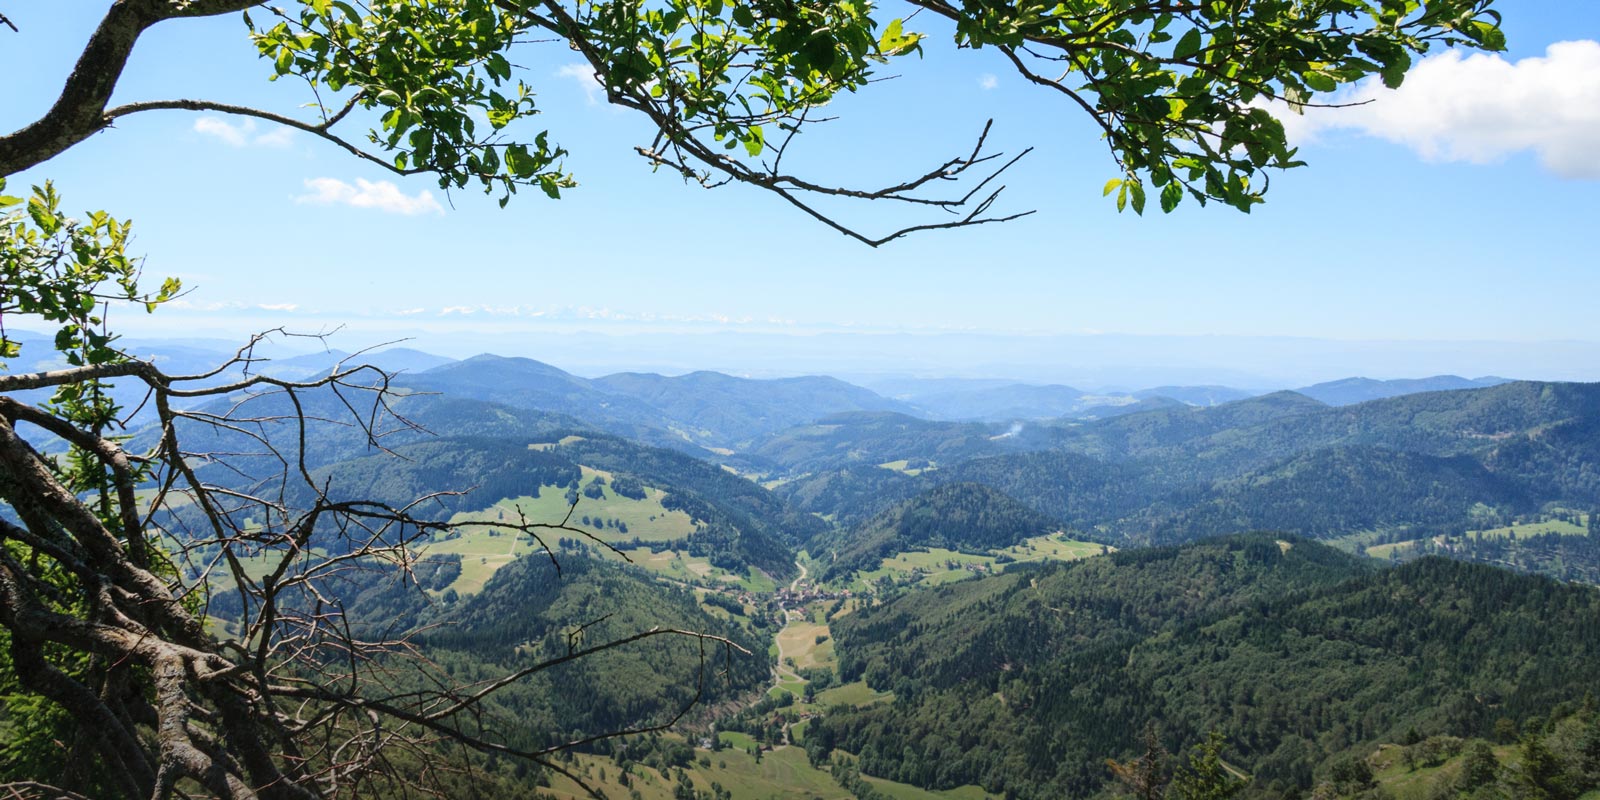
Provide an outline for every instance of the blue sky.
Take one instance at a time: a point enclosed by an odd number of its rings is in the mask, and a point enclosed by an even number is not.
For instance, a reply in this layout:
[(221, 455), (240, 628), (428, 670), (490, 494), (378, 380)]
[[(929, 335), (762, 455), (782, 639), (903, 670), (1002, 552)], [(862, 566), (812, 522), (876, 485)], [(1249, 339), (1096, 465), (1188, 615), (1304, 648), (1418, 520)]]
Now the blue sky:
[[(1511, 49), (1501, 61), (1441, 60), (1418, 93), (1340, 117), (1318, 116), (1295, 125), (1310, 167), (1277, 176), (1267, 205), (1248, 216), (1220, 207), (1120, 216), (1099, 191), (1114, 170), (1084, 115), (1022, 82), (992, 55), (933, 42), (924, 58), (896, 66), (900, 78), (835, 105), (843, 120), (815, 132), (791, 166), (862, 184), (907, 176), (964, 149), (989, 117), (998, 149), (1037, 148), (1008, 178), (1003, 208), (1039, 213), (1007, 225), (925, 235), (872, 250), (844, 239), (762, 192), (738, 187), (707, 192), (651, 170), (630, 151), (647, 137), (638, 119), (592, 100), (560, 47), (529, 50), (519, 58), (547, 113), (539, 121), (573, 152), (567, 164), (582, 185), (558, 203), (525, 193), (504, 210), (476, 191), (445, 196), (426, 178), (396, 181), (311, 138), (180, 111), (141, 114), (12, 182), (54, 180), (73, 208), (102, 208), (133, 220), (150, 275), (180, 275), (192, 290), (181, 306), (122, 323), (137, 333), (233, 336), (264, 325), (350, 325), (357, 338), (413, 333), (422, 349), (511, 351), (558, 334), (660, 335), (739, 331), (800, 335), (844, 331), (989, 335), (1300, 337), (1341, 340), (1600, 341), (1600, 275), (1592, 241), (1600, 196), (1600, 9), (1594, 0), (1502, 0)], [(145, 35), (119, 88), (118, 100), (196, 97), (293, 111), (306, 99), (300, 86), (269, 83), (238, 19), (168, 22)], [(55, 0), (7, 7), (21, 33), (0, 29), (0, 128), (13, 129), (46, 109), (106, 2)], [(889, 228), (888, 211), (867, 206), (850, 213), (868, 229)], [(1434, 372), (1425, 358), (1393, 371)], [(560, 352), (525, 352), (557, 364)]]

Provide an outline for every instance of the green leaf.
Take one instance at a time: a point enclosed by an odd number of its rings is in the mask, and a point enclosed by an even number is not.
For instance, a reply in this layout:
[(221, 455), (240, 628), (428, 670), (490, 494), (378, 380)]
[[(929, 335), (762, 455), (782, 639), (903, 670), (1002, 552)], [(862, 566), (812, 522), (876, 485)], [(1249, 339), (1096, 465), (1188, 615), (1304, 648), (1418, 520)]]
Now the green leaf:
[(511, 68), (507, 59), (499, 53), (491, 53), (485, 61), (485, 70), (492, 76), (501, 81), (508, 80), (511, 74)]
[(744, 145), (747, 152), (752, 157), (759, 156), (762, 152), (764, 148), (764, 133), (760, 127), (755, 127), (750, 129), (747, 136), (744, 140)]
[(902, 38), (903, 21), (897, 17), (889, 22), (879, 40), (879, 51), (891, 51), (897, 48), (899, 42)]
[(1181, 184), (1175, 181), (1171, 181), (1162, 190), (1160, 197), (1161, 208), (1164, 213), (1171, 213), (1181, 202), (1184, 193)]
[(1400, 87), (1404, 80), (1406, 71), (1410, 68), (1412, 61), (1409, 53), (1402, 50), (1395, 53), (1391, 60), (1385, 63), (1381, 75), (1382, 81), (1386, 87), (1393, 89)]
[(28, 201), (28, 212), (37, 227), (47, 236), (54, 235), (59, 228), (60, 220), (46, 205), (40, 197), (36, 196)]
[(1309, 71), (1302, 76), (1306, 85), (1312, 89), (1319, 92), (1333, 92), (1337, 87), (1337, 83), (1333, 78), (1326, 74), (1318, 71)]
[(1123, 179), (1110, 179), (1105, 185), (1103, 189), (1103, 196), (1109, 196), (1111, 192), (1123, 185)]
[(1199, 29), (1191, 29), (1182, 36), (1174, 47), (1173, 59), (1182, 61), (1188, 59), (1200, 50), (1203, 45), (1203, 38)]

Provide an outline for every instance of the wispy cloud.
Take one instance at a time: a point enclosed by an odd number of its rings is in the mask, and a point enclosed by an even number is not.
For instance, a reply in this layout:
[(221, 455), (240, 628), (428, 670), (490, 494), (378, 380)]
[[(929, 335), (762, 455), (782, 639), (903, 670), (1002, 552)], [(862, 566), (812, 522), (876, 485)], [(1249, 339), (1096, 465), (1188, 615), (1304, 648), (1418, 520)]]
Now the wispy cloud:
[(1428, 160), (1491, 163), (1519, 152), (1532, 151), (1547, 170), (1567, 178), (1600, 179), (1600, 41), (1584, 40), (1551, 44), (1544, 55), (1511, 62), (1497, 55), (1448, 52), (1422, 60), (1411, 71), (1400, 89), (1391, 91), (1373, 80), (1327, 98), (1333, 103), (1367, 103), (1356, 108), (1308, 109), (1306, 114), (1278, 113), (1293, 144), (1315, 141), (1324, 131), (1348, 129), (1401, 144)]
[(991, 73), (984, 73), (979, 77), (978, 81), (980, 88), (986, 91), (992, 90), (998, 87), (999, 83), (997, 76)]
[(293, 313), (301, 310), (301, 305), (296, 303), (250, 303), (236, 300), (228, 301), (197, 301), (186, 298), (179, 298), (164, 304), (163, 308), (199, 312), (210, 312), (233, 313), (244, 311), (263, 311), (281, 313)]
[(305, 185), (311, 192), (295, 197), (295, 202), (306, 204), (334, 204), (376, 209), (384, 212), (411, 216), (430, 213), (443, 214), (444, 210), (429, 191), (423, 190), (414, 196), (405, 194), (393, 183), (386, 181), (369, 181), (357, 178), (354, 185), (334, 178), (321, 177), (306, 180)]
[(259, 146), (268, 147), (285, 147), (291, 143), (294, 131), (290, 128), (277, 126), (266, 132), (258, 134), (256, 121), (247, 119), (234, 123), (220, 117), (207, 116), (196, 119), (192, 129), (197, 133), (217, 139), (233, 147)]
[(593, 67), (587, 63), (576, 62), (563, 65), (556, 71), (556, 76), (574, 81), (584, 91), (588, 105), (598, 105), (602, 90), (602, 86), (596, 78)]

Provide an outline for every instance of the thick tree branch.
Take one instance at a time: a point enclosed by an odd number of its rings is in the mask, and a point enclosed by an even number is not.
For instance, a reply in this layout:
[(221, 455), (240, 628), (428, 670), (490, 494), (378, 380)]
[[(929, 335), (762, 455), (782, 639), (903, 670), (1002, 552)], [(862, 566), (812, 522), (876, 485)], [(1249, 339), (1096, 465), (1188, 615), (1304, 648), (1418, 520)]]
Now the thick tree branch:
[(0, 177), (13, 174), (45, 162), (107, 127), (112, 120), (104, 113), (136, 42), (147, 28), (166, 19), (219, 15), (239, 11), (259, 4), (262, 0), (195, 0), (181, 3), (168, 0), (116, 0), (112, 5), (87, 43), (53, 106), (40, 118), (10, 134), (0, 137)]

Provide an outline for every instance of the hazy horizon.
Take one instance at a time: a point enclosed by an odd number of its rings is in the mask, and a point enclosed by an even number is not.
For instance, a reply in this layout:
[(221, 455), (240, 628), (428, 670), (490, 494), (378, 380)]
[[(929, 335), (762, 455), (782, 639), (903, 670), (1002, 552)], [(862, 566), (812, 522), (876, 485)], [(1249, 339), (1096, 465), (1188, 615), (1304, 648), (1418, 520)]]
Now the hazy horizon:
[[(405, 347), (457, 360), (481, 354), (532, 358), (586, 378), (627, 371), (678, 375), (704, 370), (755, 378), (827, 375), (862, 385), (894, 378), (991, 379), (1036, 384), (1063, 384), (1086, 390), (1137, 390), (1166, 385), (1218, 385), (1256, 391), (1296, 388), (1354, 376), (1386, 380), (1448, 376), (1587, 382), (1600, 380), (1600, 341), (1510, 341), (1344, 340), (1280, 336), (1169, 336), (1126, 334), (1037, 334), (917, 331), (753, 332), (714, 327), (698, 330), (559, 329), (522, 326), (490, 331), (431, 332), (426, 330), (347, 328), (330, 335), (325, 348), (351, 352), (367, 348)], [(132, 346), (189, 346), (227, 352), (246, 340), (248, 332), (198, 329), (183, 335), (166, 329), (131, 331), (124, 340)], [(272, 351), (288, 356), (325, 350), (315, 339), (280, 339)], [(309, 333), (319, 330), (290, 326), (293, 331)]]

